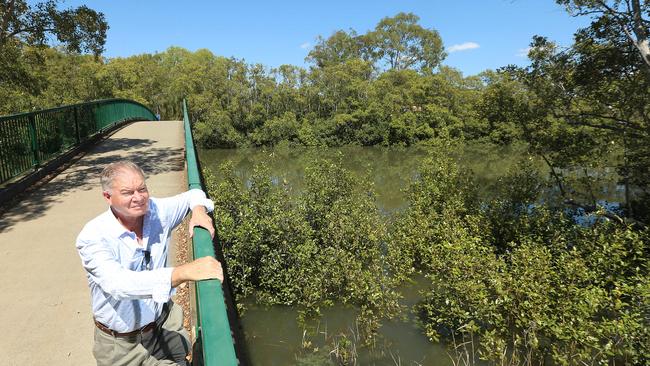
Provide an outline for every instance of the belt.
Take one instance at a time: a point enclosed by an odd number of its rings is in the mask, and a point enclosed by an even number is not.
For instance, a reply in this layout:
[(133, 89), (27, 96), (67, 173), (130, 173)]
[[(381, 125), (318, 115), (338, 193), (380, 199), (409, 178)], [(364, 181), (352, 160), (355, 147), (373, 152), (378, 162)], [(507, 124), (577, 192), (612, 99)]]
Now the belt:
[(148, 332), (154, 329), (158, 326), (162, 326), (168, 317), (170, 308), (173, 303), (170, 301), (164, 305), (161, 314), (156, 321), (150, 323), (138, 329), (129, 332), (121, 333), (113, 330), (96, 320), (94, 322), (97, 328), (103, 332), (109, 335), (116, 337), (129, 337)]
[(107, 327), (103, 324), (96, 320), (94, 322), (98, 329), (107, 334), (116, 337), (128, 337), (133, 336), (153, 330), (157, 326), (155, 321), (148, 324), (143, 327), (130, 332), (121, 333), (113, 330)]

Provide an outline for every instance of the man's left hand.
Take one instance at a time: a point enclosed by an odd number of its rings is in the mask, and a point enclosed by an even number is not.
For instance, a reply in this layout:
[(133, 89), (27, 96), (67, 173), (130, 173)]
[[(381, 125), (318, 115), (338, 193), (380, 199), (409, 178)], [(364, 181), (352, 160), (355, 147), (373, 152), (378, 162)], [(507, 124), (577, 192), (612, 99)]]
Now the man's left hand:
[(214, 238), (215, 232), (212, 220), (207, 213), (205, 207), (201, 206), (197, 206), (192, 209), (192, 215), (189, 224), (189, 229), (190, 239), (193, 235), (193, 229), (197, 226), (205, 228), (210, 234), (211, 238)]

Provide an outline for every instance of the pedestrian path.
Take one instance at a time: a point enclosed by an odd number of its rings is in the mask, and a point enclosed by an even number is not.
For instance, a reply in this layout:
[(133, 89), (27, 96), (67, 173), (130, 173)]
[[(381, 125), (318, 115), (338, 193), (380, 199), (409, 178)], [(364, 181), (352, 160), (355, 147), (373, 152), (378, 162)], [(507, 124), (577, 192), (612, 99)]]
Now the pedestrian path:
[(4, 326), (0, 341), (0, 353), (6, 358), (2, 365), (91, 365), (96, 364), (92, 355), (93, 325), (87, 281), (75, 248), (76, 236), (86, 222), (107, 209), (99, 184), (99, 174), (105, 164), (120, 159), (131, 159), (142, 167), (147, 175), (147, 182), (151, 196), (162, 197), (180, 193), (186, 189), (183, 124), (179, 121), (134, 122), (119, 130), (103, 141), (64, 171), (39, 188), (27, 194), (25, 198), (0, 215), (0, 323)]

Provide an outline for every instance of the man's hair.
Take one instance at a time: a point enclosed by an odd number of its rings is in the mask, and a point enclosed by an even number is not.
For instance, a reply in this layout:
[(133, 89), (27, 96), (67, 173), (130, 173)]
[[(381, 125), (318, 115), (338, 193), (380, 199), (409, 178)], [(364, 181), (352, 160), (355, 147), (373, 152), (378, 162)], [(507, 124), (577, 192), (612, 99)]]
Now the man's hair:
[(106, 192), (110, 191), (112, 189), (114, 178), (118, 175), (126, 170), (130, 170), (139, 173), (144, 179), (145, 177), (144, 171), (136, 164), (129, 160), (121, 160), (109, 164), (103, 169), (100, 175), (100, 179), (102, 190)]

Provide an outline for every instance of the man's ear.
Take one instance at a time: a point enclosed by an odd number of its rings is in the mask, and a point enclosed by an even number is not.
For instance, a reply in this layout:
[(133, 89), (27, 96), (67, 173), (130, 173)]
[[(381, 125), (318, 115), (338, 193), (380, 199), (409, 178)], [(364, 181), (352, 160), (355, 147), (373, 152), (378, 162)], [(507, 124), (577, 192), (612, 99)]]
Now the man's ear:
[(110, 196), (111, 198), (111, 194), (108, 192), (107, 191), (103, 191), (102, 194), (107, 203), (111, 204)]

